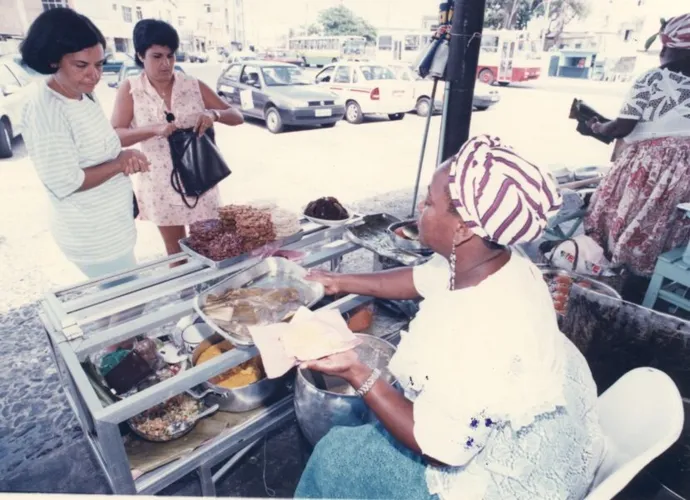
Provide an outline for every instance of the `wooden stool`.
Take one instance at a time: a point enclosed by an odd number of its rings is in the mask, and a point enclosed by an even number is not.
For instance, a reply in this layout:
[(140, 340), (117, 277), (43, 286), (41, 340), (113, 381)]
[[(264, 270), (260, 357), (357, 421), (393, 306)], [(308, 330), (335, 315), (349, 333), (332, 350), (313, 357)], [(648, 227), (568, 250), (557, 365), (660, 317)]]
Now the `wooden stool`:
[[(660, 299), (686, 311), (690, 312), (690, 300), (686, 299), (683, 291), (679, 291), (676, 285), (680, 285), (686, 289), (690, 289), (690, 265), (686, 264), (682, 258), (685, 249), (684, 247), (673, 250), (661, 255), (657, 261), (652, 279), (648, 288), (642, 306), (653, 309), (658, 299)], [(665, 284), (666, 279), (671, 283)]]

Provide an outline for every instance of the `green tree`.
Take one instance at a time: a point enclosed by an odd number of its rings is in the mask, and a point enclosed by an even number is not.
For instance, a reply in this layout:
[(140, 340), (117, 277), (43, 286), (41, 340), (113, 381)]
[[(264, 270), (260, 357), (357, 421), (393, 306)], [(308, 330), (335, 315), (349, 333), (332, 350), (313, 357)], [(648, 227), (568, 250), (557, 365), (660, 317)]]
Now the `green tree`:
[(550, 31), (552, 36), (559, 37), (566, 25), (575, 19), (586, 17), (589, 11), (589, 5), (588, 0), (488, 0), (485, 15), (485, 27), (492, 29), (524, 29), (532, 18), (536, 16), (544, 16), (548, 6), (549, 13)]
[(319, 13), (318, 20), (319, 24), (323, 27), (323, 34), (335, 36), (350, 35), (364, 36), (368, 42), (375, 42), (376, 38), (376, 30), (370, 23), (347, 8), (342, 5), (323, 10)]

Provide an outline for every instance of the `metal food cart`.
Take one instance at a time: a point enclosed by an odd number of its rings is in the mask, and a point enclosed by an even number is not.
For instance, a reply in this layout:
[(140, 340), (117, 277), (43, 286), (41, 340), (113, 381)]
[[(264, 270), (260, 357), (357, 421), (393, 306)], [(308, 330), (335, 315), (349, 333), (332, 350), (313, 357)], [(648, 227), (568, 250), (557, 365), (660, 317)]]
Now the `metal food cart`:
[[(119, 401), (107, 401), (91, 381), (83, 363), (93, 354), (107, 347), (143, 334), (153, 335), (173, 329), (179, 319), (193, 314), (194, 294), (247, 267), (241, 263), (222, 269), (209, 267), (182, 253), (143, 264), (131, 270), (48, 293), (41, 303), (40, 317), (46, 331), (63, 387), (88, 441), (115, 494), (154, 494), (191, 472), (197, 472), (203, 496), (215, 496), (215, 482), (253, 444), (291, 418), (294, 410), (289, 382), (284, 395), (275, 403), (238, 416), (238, 422), (184, 456), (134, 479), (119, 424), (147, 409), (197, 385), (255, 356), (256, 348), (236, 348), (200, 366), (189, 368), (173, 377)], [(299, 263), (307, 268), (326, 263), (336, 266), (342, 256), (361, 248), (345, 237), (346, 227), (328, 228), (302, 221), (303, 239), (282, 249), (305, 252), (305, 258)], [(350, 294), (326, 306), (345, 313), (373, 299)], [(213, 476), (211, 469), (228, 458), (230, 462)]]

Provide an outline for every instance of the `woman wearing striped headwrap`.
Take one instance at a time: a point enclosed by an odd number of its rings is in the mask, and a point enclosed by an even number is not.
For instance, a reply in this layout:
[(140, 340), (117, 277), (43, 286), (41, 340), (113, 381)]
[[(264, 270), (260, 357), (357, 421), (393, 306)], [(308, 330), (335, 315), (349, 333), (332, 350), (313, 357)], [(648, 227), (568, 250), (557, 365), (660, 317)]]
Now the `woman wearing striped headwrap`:
[(636, 81), (625, 101), (617, 119), (607, 123), (591, 122), (592, 131), (608, 136), (623, 139), (625, 148), (618, 155), (611, 171), (596, 192), (590, 214), (585, 222), (585, 229), (605, 250), (614, 265), (623, 266), (639, 277), (651, 277), (657, 259), (661, 253), (686, 245), (690, 236), (690, 222), (676, 206), (680, 203), (690, 201), (690, 13), (665, 21), (658, 35), (662, 44), (660, 67), (647, 72)]
[(603, 440), (596, 411), (597, 391), (586, 361), (574, 345), (559, 331), (551, 297), (539, 270), (529, 261), (508, 250), (511, 245), (533, 241), (541, 235), (549, 217), (561, 204), (553, 180), (493, 137), (481, 136), (467, 142), (456, 157), (436, 171), (419, 217), (420, 239), (438, 254), (431, 262), (415, 268), (363, 275), (310, 274), (331, 292), (350, 292), (389, 298), (425, 297), (418, 314), (402, 337), (388, 368), (404, 389), (404, 395), (382, 380), (351, 351), (306, 363), (305, 367), (343, 378), (355, 388), (378, 419), (358, 427), (334, 427), (316, 446), (295, 493), (300, 498), (358, 498), (563, 500), (584, 498), (602, 458)]

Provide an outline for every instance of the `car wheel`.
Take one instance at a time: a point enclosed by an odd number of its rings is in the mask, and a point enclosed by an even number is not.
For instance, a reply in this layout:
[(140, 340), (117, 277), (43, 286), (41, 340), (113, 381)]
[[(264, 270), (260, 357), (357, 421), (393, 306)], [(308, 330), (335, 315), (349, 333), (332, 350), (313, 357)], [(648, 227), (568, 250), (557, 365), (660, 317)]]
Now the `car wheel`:
[(284, 130), (284, 126), (280, 114), (276, 108), (272, 107), (267, 110), (265, 117), (267, 127), (270, 132), (276, 134), (280, 133)]
[(321, 127), (324, 128), (332, 128), (336, 126), (336, 122), (332, 122), (334, 123), (330, 123), (322, 124)]
[(480, 81), (488, 85), (493, 85), (495, 82), (495, 76), (492, 70), (484, 68), (480, 73), (479, 72), (478, 78)]
[(388, 116), (390, 121), (397, 121), (401, 120), (405, 117), (405, 113), (398, 113), (394, 114), (389, 114)]
[(13, 156), (12, 145), (12, 137), (11, 126), (4, 120), (0, 122), (0, 158), (10, 158)]
[(427, 117), (431, 111), (431, 103), (429, 98), (423, 97), (417, 101), (415, 109), (418, 116), (423, 117)]
[(363, 116), (361, 108), (357, 102), (353, 101), (349, 101), (346, 105), (346, 109), (345, 118), (349, 123), (354, 124), (361, 124), (363, 121)]

